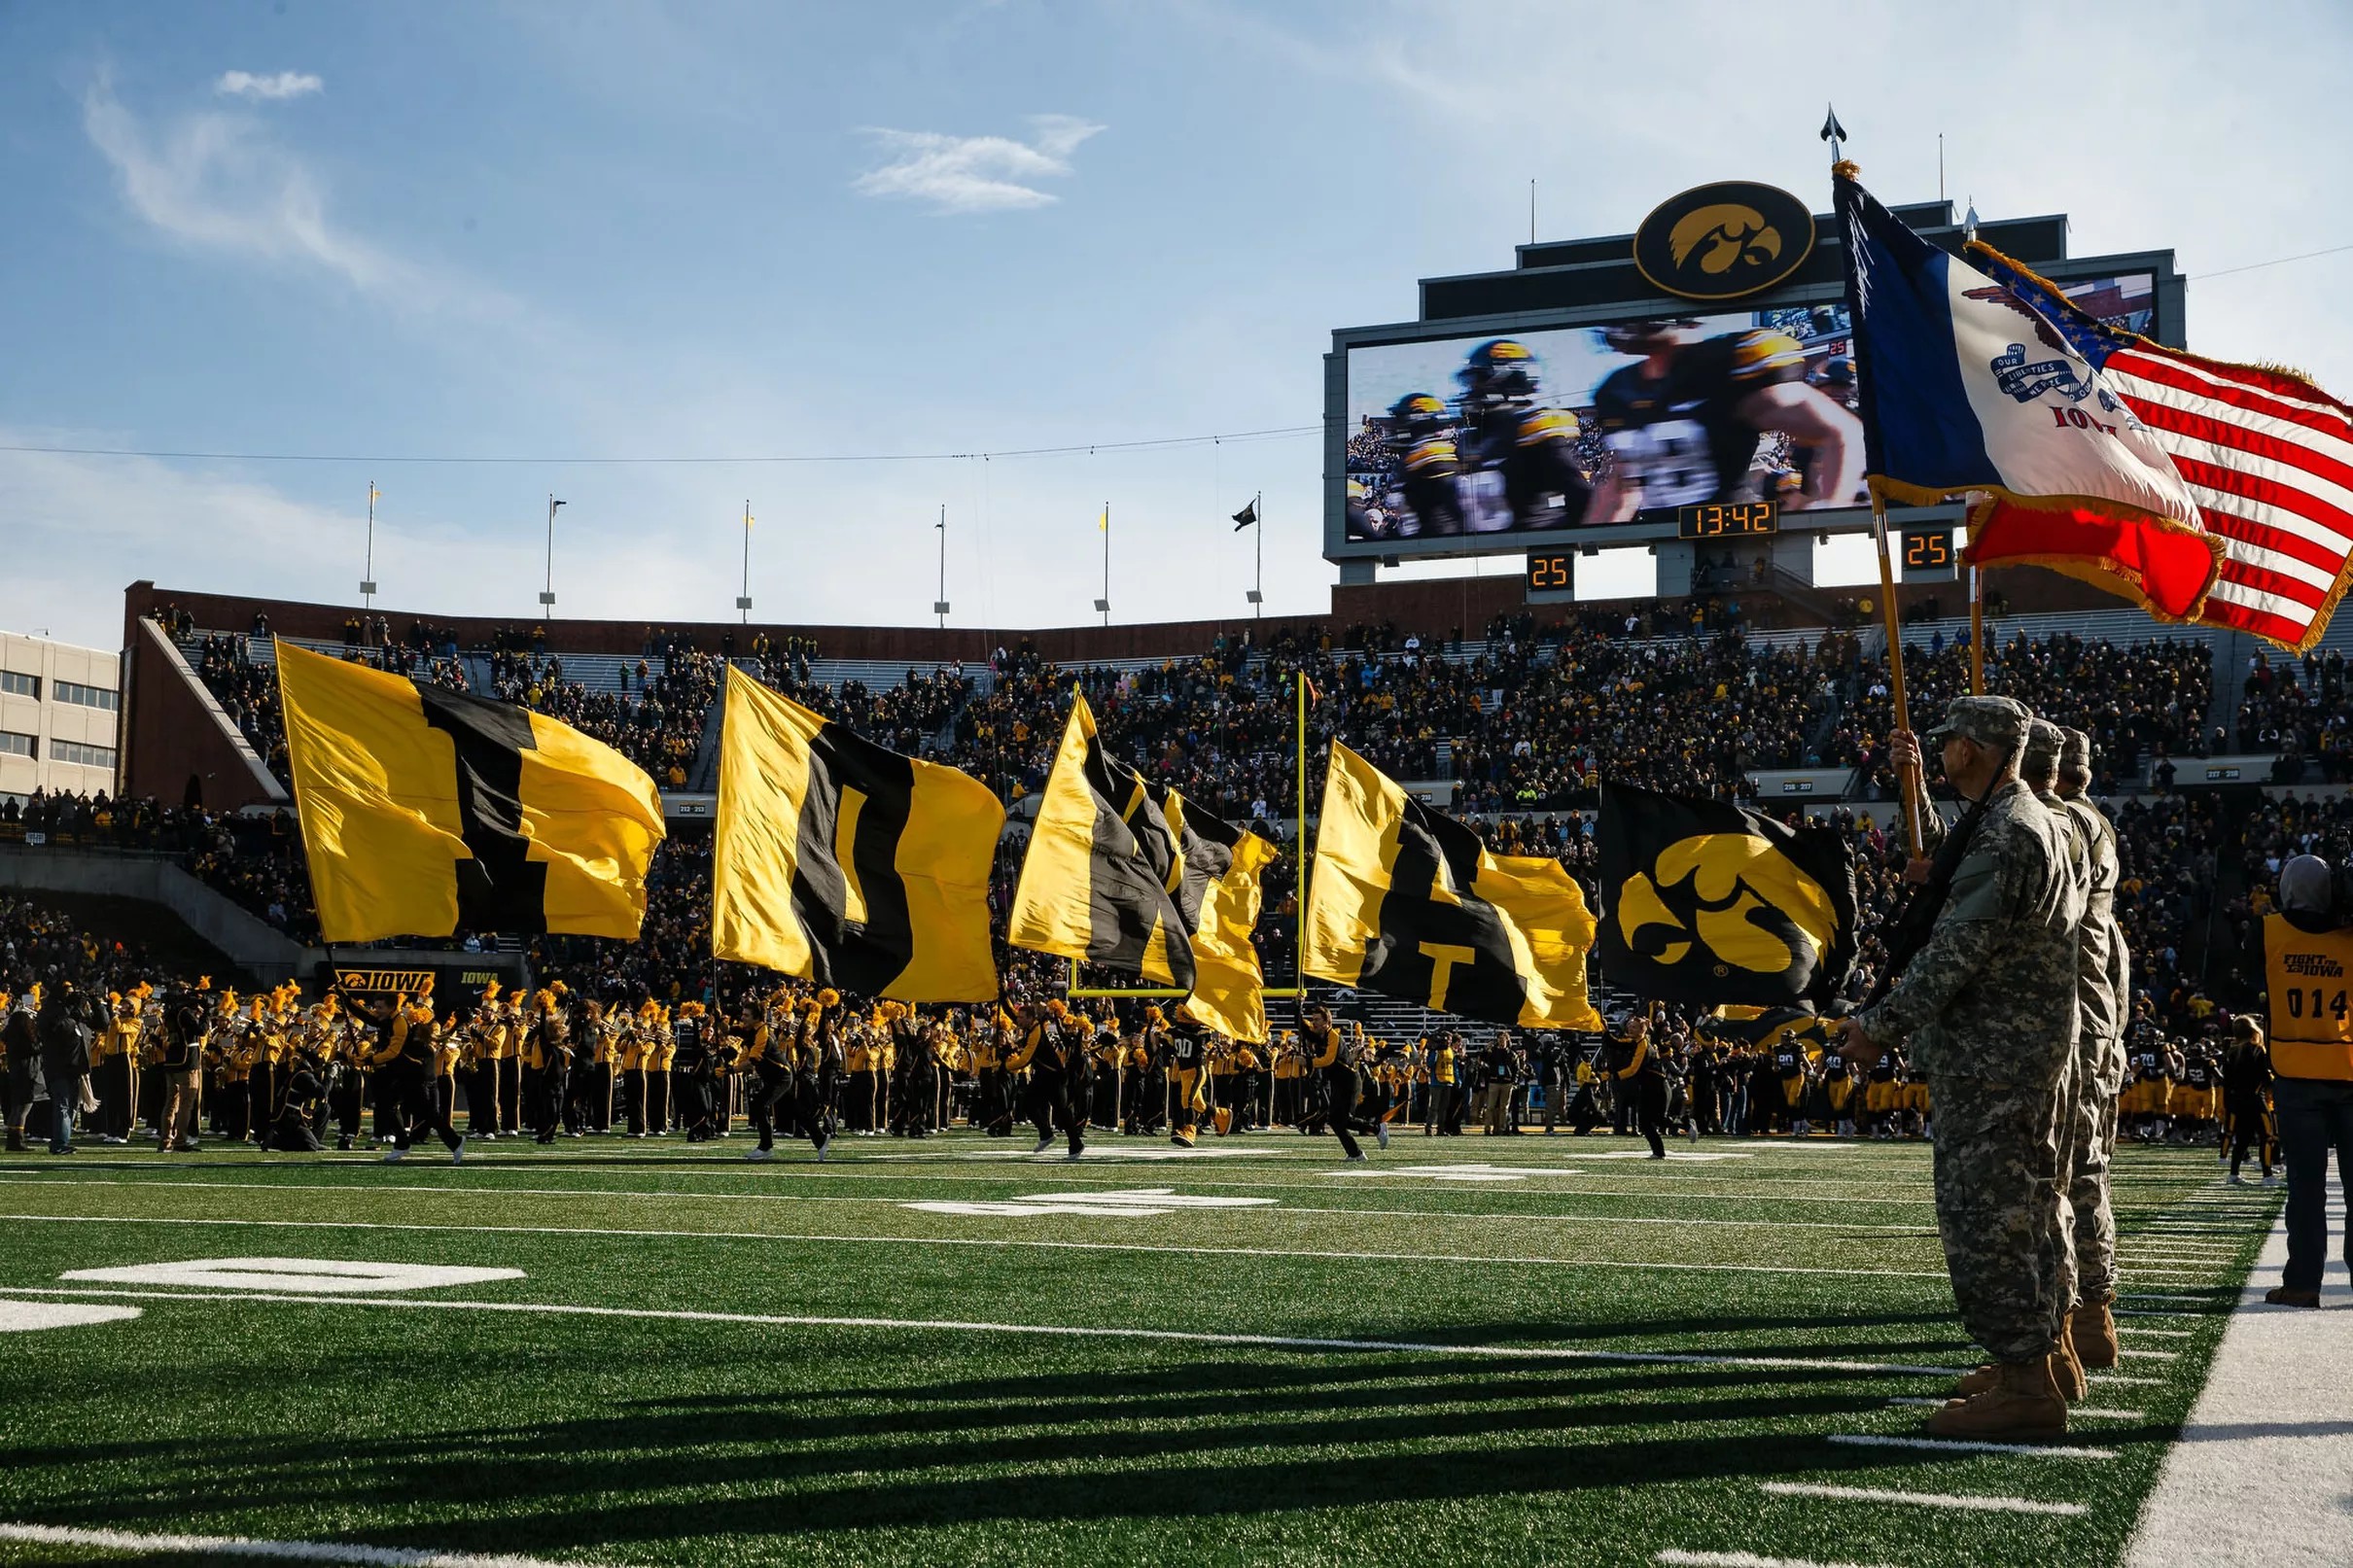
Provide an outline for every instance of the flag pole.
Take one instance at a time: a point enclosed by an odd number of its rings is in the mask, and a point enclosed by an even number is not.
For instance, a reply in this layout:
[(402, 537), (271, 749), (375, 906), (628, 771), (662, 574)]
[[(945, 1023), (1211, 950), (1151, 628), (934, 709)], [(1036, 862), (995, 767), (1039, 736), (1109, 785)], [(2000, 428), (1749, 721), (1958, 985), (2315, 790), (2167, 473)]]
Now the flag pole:
[(1973, 565), (1971, 571), (1971, 689), (1973, 695), (1984, 694), (1984, 574), (1983, 568)]
[(1103, 624), (1107, 627), (1109, 623), (1110, 537), (1109, 530), (1109, 503), (1106, 501), (1103, 515), (1104, 555), (1103, 566), (1103, 593), (1101, 607), (1103, 613)]
[(361, 585), (364, 601), (364, 609), (371, 610), (375, 585), (372, 568), (372, 534), (378, 490), (370, 479), (369, 486), (369, 495), (364, 575)]
[(1294, 960), (1296, 995), (1304, 1002), (1307, 994), (1304, 967), (1304, 920), (1307, 904), (1309, 864), (1305, 829), (1307, 724), (1309, 680), (1304, 660), (1296, 674), (1295, 850), (1297, 868), (1295, 875), (1295, 957)]
[(743, 518), (743, 556), (742, 584), (738, 605), (743, 623), (748, 626), (749, 610), (752, 605), (749, 583), (749, 554), (753, 522), (751, 504), (748, 498), (745, 503)]
[[(1878, 556), (1895, 727), (1908, 732), (1912, 729), (1904, 679), (1902, 641), (1883, 501), (1875, 484), (1872, 490), (1874, 534)], [(1917, 809), (1917, 776), (1911, 766), (1899, 770), (1898, 786), (1901, 794), (1911, 857), (1919, 859), (1924, 850)]]
[(1254, 591), (1252, 597), (1254, 617), (1263, 619), (1263, 540), (1264, 535), (1263, 491), (1255, 494), (1253, 499), (1255, 566), (1254, 571)]

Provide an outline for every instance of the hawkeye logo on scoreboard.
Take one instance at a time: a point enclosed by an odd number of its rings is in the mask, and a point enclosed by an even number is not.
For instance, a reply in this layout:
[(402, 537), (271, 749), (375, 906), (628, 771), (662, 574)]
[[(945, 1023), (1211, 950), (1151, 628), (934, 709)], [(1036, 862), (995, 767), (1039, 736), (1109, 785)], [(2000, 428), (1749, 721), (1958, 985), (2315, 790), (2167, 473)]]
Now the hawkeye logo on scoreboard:
[(1681, 297), (1709, 301), (1734, 299), (1773, 287), (1794, 273), (1811, 253), (1816, 233), (1813, 217), (1806, 203), (1780, 189), (1745, 182), (1721, 182), (1691, 189), (1662, 203), (1644, 219), (1633, 239), (1633, 260), (1642, 276), (1656, 287)]
[[(339, 968), (335, 971), (335, 984), (340, 991), (356, 993), (414, 993), (421, 991), (429, 979), (441, 984), (447, 977), (429, 969)], [(468, 970), (457, 976), (457, 983), (462, 986), (479, 987), (498, 977), (494, 970)]]

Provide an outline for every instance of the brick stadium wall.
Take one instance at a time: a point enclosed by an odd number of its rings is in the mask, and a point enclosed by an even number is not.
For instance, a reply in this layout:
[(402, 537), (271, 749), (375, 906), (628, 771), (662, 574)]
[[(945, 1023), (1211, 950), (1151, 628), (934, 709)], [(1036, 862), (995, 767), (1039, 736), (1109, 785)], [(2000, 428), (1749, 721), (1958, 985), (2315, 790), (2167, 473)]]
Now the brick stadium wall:
[[(389, 609), (380, 611), (399, 639), (418, 620), (454, 629), (464, 645), (487, 645), (501, 634), (544, 627), (548, 648), (559, 653), (640, 653), (657, 633), (682, 634), (702, 650), (716, 652), (730, 634), (741, 649), (757, 634), (813, 639), (824, 656), (927, 664), (953, 659), (984, 663), (996, 649), (1027, 643), (1055, 662), (1182, 655), (1206, 651), (1221, 637), (1270, 639), (1285, 629), (1311, 636), (1358, 624), (1392, 623), (1403, 630), (1438, 637), (1457, 628), (1475, 639), (1493, 615), (1529, 609), (1539, 622), (1559, 621), (1584, 609), (1638, 610), (1651, 600), (1527, 608), (1518, 575), (1497, 575), (1333, 587), (1328, 614), (1032, 629), (904, 627), (771, 623), (560, 620), (544, 623)], [(231, 809), (260, 797), (185, 680), (136, 633), (138, 620), (166, 609), (185, 609), (203, 629), (238, 631), (265, 613), (272, 631), (292, 636), (338, 641), (353, 607), (162, 588), (143, 579), (125, 589), (124, 645), (130, 697), (124, 725), (125, 785), (129, 792), (178, 802), (194, 777), (209, 806)], [(2120, 602), (2067, 576), (2029, 567), (2003, 570), (1992, 581), (2016, 612), (2110, 608)], [(1752, 625), (1806, 625), (1809, 619), (1774, 593), (1738, 593)], [(1953, 582), (1898, 588), (1901, 603), (1935, 597), (1947, 614), (1966, 609), (1965, 587)], [(1874, 596), (1864, 588), (1822, 591), (1833, 597)]]

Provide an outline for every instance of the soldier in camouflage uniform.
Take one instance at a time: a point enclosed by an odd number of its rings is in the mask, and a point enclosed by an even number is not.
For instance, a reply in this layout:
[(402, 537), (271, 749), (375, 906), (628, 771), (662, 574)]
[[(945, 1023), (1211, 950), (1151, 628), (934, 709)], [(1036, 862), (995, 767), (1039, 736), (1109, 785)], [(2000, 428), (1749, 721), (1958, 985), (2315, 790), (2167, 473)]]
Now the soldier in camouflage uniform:
[(2086, 795), (2090, 779), (2091, 743), (2085, 731), (2065, 729), (2059, 757), (2056, 795), (2081, 825), (2091, 855), (2091, 882), (2083, 930), (2078, 991), (2082, 1034), (2077, 1056), (2078, 1084), (2069, 1196), (2073, 1215), (2078, 1286), (2067, 1338), (2082, 1367), (2094, 1370), (2115, 1366), (2119, 1350), (2112, 1307), (2116, 1291), (2116, 1234), (2109, 1180), (2117, 1134), (2117, 1104), (2127, 1071), (2124, 1040), (2130, 1003), (2128, 955), (2123, 929), (2114, 913), (2114, 896), (2121, 878), (2121, 862), (2114, 824)]
[[(2042, 1438), (2065, 1433), (2066, 1400), (2059, 1383), (2060, 1342), (2073, 1292), (2062, 1112), (2078, 1036), (2078, 931), (2087, 900), (2073, 874), (2075, 851), (2069, 827), (2018, 779), (2017, 764), (2030, 714), (2011, 698), (1956, 697), (1928, 739), (1941, 745), (1945, 776), (1968, 799), (1986, 798), (1988, 809), (1953, 872), (1949, 894), (1924, 946), (1883, 1000), (1845, 1024), (1848, 1059), (1868, 1066), (1887, 1045), (1909, 1044), (1914, 1067), (1927, 1076), (1936, 1110), (1934, 1183), (1940, 1233), (1962, 1324), (1995, 1358), (1987, 1388), (1936, 1411), (1927, 1422), (1931, 1434), (1969, 1438)], [(1899, 733), (1895, 749), (1902, 762), (1916, 758), (1916, 743)]]

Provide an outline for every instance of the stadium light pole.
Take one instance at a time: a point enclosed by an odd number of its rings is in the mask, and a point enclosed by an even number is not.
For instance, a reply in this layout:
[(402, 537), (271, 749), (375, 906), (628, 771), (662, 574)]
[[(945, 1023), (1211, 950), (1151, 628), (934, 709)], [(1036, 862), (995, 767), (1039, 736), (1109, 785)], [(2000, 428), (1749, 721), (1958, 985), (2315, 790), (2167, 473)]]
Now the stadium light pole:
[(1095, 608), (1103, 614), (1103, 624), (1107, 627), (1109, 620), (1110, 534), (1109, 527), (1110, 508), (1107, 500), (1104, 505), (1101, 520), (1101, 531), (1103, 535), (1103, 595), (1095, 603)]
[(372, 570), (372, 533), (376, 503), (380, 493), (370, 479), (369, 489), (364, 575), (360, 586), (364, 601), (364, 609), (371, 610), (376, 586)]
[(754, 519), (749, 499), (744, 503), (743, 527), (743, 552), (742, 584), (736, 603), (744, 624), (748, 626), (749, 611), (753, 605), (749, 584), (749, 552)]
[(539, 600), (544, 614), (551, 618), (555, 598), (552, 589), (552, 550), (553, 523), (557, 509), (567, 504), (549, 493), (547, 506), (545, 578)]
[(944, 503), (940, 505), (938, 521), (934, 524), (938, 535), (938, 587), (933, 609), (940, 629), (944, 630), (945, 618), (951, 608), (945, 593), (945, 566), (946, 550), (945, 528), (946, 508)]
[(1263, 491), (1254, 494), (1252, 506), (1254, 537), (1254, 586), (1248, 597), (1253, 609), (1254, 618), (1263, 618), (1263, 540), (1264, 535)]

